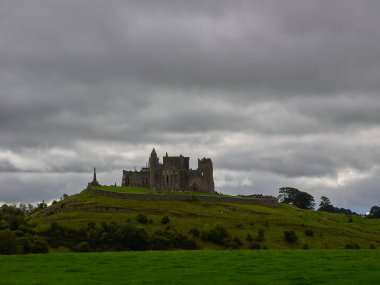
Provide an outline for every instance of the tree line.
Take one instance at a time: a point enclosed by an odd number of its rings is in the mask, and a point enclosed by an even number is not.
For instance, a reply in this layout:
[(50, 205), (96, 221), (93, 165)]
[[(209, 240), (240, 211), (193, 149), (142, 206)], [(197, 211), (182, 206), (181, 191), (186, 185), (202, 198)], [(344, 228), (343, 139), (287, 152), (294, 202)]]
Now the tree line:
[[(302, 209), (314, 210), (316, 205), (314, 198), (310, 193), (304, 192), (292, 187), (284, 187), (279, 189), (279, 193), (278, 200), (281, 203), (290, 204)], [(321, 201), (317, 210), (322, 211), (334, 213), (340, 213), (348, 215), (359, 215), (349, 209), (340, 208), (333, 206), (329, 198), (322, 196)]]

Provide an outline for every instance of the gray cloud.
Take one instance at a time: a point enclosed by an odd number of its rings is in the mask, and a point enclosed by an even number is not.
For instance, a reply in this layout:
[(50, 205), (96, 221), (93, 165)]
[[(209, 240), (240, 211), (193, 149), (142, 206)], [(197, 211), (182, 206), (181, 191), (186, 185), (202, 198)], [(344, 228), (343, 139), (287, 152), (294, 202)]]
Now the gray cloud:
[[(52, 198), (66, 192), (74, 193), (80, 188), (95, 165), (103, 172), (105, 180), (112, 184), (123, 168), (138, 167), (146, 162), (149, 151), (154, 145), (160, 152), (181, 153), (194, 157), (213, 156), (217, 189), (232, 193), (252, 191), (275, 194), (284, 183), (317, 193), (326, 193), (341, 200), (343, 205), (363, 208), (365, 204), (380, 203), (380, 197), (373, 186), (380, 161), (379, 146), (380, 130), (379, 75), (380, 67), (379, 1), (275, 1), (174, 1), (74, 1), (0, 1), (0, 181), (15, 181), (10, 189), (0, 189), (0, 201), (31, 201)], [(355, 201), (363, 190), (363, 199)]]

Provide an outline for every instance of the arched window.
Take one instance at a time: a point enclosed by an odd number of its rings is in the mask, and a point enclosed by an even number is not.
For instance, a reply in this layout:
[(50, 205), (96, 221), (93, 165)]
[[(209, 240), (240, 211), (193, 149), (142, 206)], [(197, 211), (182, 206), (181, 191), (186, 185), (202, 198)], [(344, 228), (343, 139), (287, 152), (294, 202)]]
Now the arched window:
[(198, 190), (198, 185), (195, 183), (193, 183), (191, 187), (191, 190), (197, 192)]

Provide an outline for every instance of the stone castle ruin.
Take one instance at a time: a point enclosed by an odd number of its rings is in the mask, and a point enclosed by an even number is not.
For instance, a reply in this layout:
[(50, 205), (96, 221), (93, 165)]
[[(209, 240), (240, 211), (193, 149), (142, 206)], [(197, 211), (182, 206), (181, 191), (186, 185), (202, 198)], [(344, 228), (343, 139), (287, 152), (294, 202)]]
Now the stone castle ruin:
[(194, 191), (214, 193), (213, 168), (212, 160), (209, 158), (198, 159), (198, 168), (194, 170), (189, 168), (189, 157), (179, 156), (168, 156), (168, 152), (163, 158), (163, 162), (161, 164), (154, 148), (153, 147), (147, 167), (143, 167), (140, 171), (123, 170), (122, 186), (139, 187), (143, 187), (151, 189), (158, 189), (174, 191)]

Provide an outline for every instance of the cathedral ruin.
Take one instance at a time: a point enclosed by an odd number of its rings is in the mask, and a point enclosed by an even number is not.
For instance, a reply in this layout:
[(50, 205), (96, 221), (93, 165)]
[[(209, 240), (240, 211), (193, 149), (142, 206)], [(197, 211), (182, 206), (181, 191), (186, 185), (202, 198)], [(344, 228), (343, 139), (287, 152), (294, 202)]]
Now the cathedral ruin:
[(212, 160), (209, 158), (198, 159), (198, 168), (194, 170), (189, 168), (189, 157), (181, 156), (168, 156), (168, 152), (163, 158), (163, 162), (161, 164), (154, 147), (148, 161), (147, 167), (143, 167), (140, 171), (123, 170), (122, 186), (139, 187), (143, 187), (151, 189), (158, 189), (174, 191), (194, 191), (214, 193), (213, 168)]

